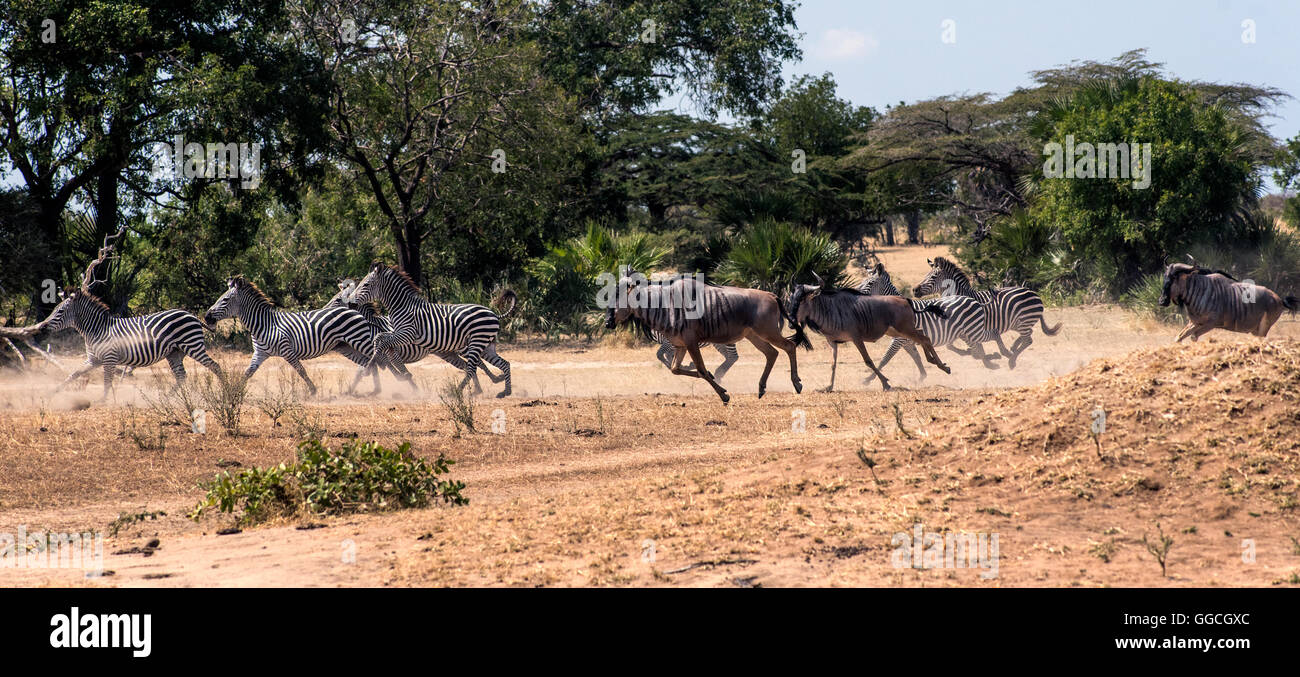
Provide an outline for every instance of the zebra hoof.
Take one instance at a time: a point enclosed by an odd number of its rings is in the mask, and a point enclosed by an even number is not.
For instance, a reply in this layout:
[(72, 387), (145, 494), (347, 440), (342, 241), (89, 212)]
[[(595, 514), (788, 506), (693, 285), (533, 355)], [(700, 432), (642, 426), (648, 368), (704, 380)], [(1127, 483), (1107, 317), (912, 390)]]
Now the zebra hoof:
[(942, 365), (938, 365), (938, 368), (947, 374), (951, 374), (951, 370), (947, 365), (941, 364)]
[(882, 387), (884, 391), (890, 391), (892, 390), (892, 386), (886, 381), (882, 380)]
[(499, 399), (504, 398), (510, 395), (511, 393), (508, 389), (497, 394), (496, 397)]

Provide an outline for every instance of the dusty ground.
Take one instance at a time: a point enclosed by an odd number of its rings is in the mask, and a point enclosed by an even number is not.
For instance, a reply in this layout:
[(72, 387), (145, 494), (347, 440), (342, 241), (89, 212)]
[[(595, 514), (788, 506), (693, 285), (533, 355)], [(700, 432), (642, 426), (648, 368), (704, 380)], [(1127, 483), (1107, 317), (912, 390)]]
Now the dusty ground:
[[(104, 404), (87, 405), (99, 394), (98, 374), (87, 389), (52, 397), (53, 368), (44, 379), (0, 375), (0, 531), (104, 531), (117, 519), (120, 532), (104, 541), (106, 577), (87, 580), (78, 570), (0, 570), (0, 583), (10, 585), (370, 585), (838, 585), (1013, 586), (1296, 585), (1300, 578), (1300, 526), (1296, 520), (1300, 325), (1288, 317), (1267, 341), (1216, 332), (1198, 345), (1168, 346), (1178, 328), (1151, 324), (1111, 307), (1048, 309), (1048, 321), (1066, 323), (1061, 335), (1036, 339), (1016, 370), (986, 371), (972, 360), (941, 351), (955, 371), (920, 380), (906, 355), (885, 368), (898, 389), (888, 394), (862, 384), (865, 366), (842, 351), (837, 394), (815, 393), (830, 377), (826, 345), (799, 356), (805, 392), (793, 395), (784, 358), (775, 367), (767, 397), (755, 399), (760, 356), (746, 344), (724, 383), (736, 397), (724, 407), (700, 381), (672, 376), (654, 360), (652, 347), (513, 345), (501, 349), (514, 366), (515, 396), (477, 399), (477, 432), (458, 437), (432, 389), (456, 375), (447, 366), (425, 362), (414, 369), (424, 392), (415, 396), (388, 377), (379, 397), (339, 395), (353, 369), (341, 359), (316, 360), (309, 368), (323, 392), (274, 424), (254, 401), (237, 436), (226, 435), (210, 418), (206, 435), (159, 424), (158, 387), (164, 368), (142, 371)], [(230, 518), (185, 519), (202, 494), (196, 484), (218, 472), (291, 460), (295, 441), (309, 428), (324, 429), (333, 444), (352, 434), (390, 444), (409, 439), (420, 455), (455, 458), (452, 477), (466, 481), (470, 506), (284, 522), (218, 536)], [(998, 576), (979, 569), (915, 569), (893, 567), (895, 534), (910, 534), (918, 523), (924, 532), (998, 534)], [(250, 395), (255, 401), (291, 382), (288, 369), (272, 361), (255, 377)], [(1166, 578), (1142, 541), (1156, 538), (1157, 524), (1172, 539)], [(1105, 432), (1090, 435), (1097, 407), (1107, 412)], [(221, 364), (237, 370), (246, 356), (225, 354)], [(504, 434), (489, 433), (494, 418), (506, 421)]]

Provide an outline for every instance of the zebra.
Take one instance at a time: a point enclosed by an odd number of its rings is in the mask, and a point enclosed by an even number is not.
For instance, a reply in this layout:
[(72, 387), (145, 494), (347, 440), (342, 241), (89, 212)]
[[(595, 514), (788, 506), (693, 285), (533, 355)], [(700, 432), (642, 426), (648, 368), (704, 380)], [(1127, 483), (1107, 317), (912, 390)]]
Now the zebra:
[[(650, 339), (659, 343), (660, 347), (656, 353), (657, 359), (667, 368), (671, 369), (672, 360), (675, 353), (675, 347), (667, 336), (661, 332), (654, 330), (650, 330)], [(738, 359), (738, 353), (734, 345), (718, 344), (712, 344), (715, 349), (722, 355), (723, 361), (713, 373), (714, 379), (721, 381), (726, 373)], [(694, 362), (684, 365), (684, 369), (694, 369)], [(701, 344), (702, 347), (709, 344)]]
[[(969, 297), (952, 295), (933, 300), (920, 302), (923, 306), (933, 304), (943, 308), (947, 315), (946, 319), (931, 313), (917, 313), (917, 327), (937, 347), (945, 346), (950, 350), (960, 355), (971, 355), (982, 361), (987, 369), (997, 369), (997, 354), (989, 355), (984, 352), (982, 344), (987, 318), (984, 308), (979, 302)], [(882, 263), (878, 262), (858, 289), (870, 295), (901, 296), (901, 292), (896, 288)], [(906, 350), (917, 366), (922, 380), (927, 376), (914, 342), (895, 336), (879, 365), (882, 370), (900, 349)], [(957, 348), (954, 342), (961, 338), (970, 348), (965, 350)], [(871, 374), (865, 380), (869, 383), (875, 376)]]
[(817, 285), (797, 284), (791, 300), (791, 313), (796, 323), (806, 325), (826, 338), (832, 350), (831, 382), (824, 392), (833, 391), (839, 344), (850, 341), (855, 344), (867, 365), (880, 380), (884, 390), (890, 390), (891, 386), (869, 357), (864, 342), (874, 342), (884, 335), (903, 336), (919, 344), (930, 362), (946, 373), (951, 373), (950, 368), (939, 359), (930, 340), (918, 330), (916, 318), (925, 313), (946, 317), (946, 312), (940, 307), (906, 299), (900, 296), (872, 296), (854, 288), (828, 288), (814, 272)]
[[(766, 356), (766, 364), (758, 385), (758, 398), (765, 394), (767, 381), (780, 348), (789, 355), (792, 384), (796, 393), (803, 391), (797, 369), (796, 346), (811, 346), (802, 329), (787, 314), (779, 297), (766, 291), (708, 284), (691, 277), (681, 277), (669, 282), (650, 283), (642, 274), (628, 269), (618, 281), (607, 307), (606, 329), (631, 321), (648, 336), (654, 330), (669, 339), (676, 351), (671, 369), (674, 374), (704, 379), (716, 392), (725, 405), (731, 398), (705, 366), (699, 349), (702, 344), (731, 345), (745, 337)], [(785, 319), (790, 319), (796, 333), (788, 338), (779, 333)], [(694, 369), (683, 368), (680, 363), (688, 351), (693, 359)]]
[(117, 367), (144, 367), (166, 358), (179, 388), (187, 378), (182, 359), (188, 355), (223, 379), (223, 372), (219, 365), (207, 354), (202, 325), (197, 317), (183, 310), (172, 309), (141, 316), (125, 318), (113, 316), (106, 304), (94, 295), (78, 287), (71, 287), (63, 291), (63, 298), (44, 323), (51, 332), (73, 327), (85, 340), (87, 355), (85, 363), (71, 374), (56, 389), (56, 393), (97, 366), (104, 368), (104, 390), (102, 399), (107, 399)]
[[(309, 387), (311, 396), (318, 391), (300, 361), (315, 358), (335, 350), (361, 366), (347, 392), (352, 393), (357, 383), (366, 372), (373, 373), (375, 389), (372, 394), (380, 392), (379, 377), (374, 358), (366, 357), (373, 352), (375, 332), (360, 313), (352, 309), (335, 307), (297, 312), (278, 309), (262, 291), (241, 275), (227, 279), (227, 290), (204, 315), (204, 322), (210, 326), (227, 317), (238, 318), (250, 332), (254, 348), (253, 357), (244, 374), (245, 381), (251, 377), (268, 357), (279, 356), (289, 363)], [(413, 378), (400, 363), (394, 363), (385, 355), (379, 366), (391, 369), (398, 378), (413, 383)]]
[[(475, 373), (484, 360), (502, 370), (506, 388), (496, 397), (506, 397), (512, 393), (510, 364), (496, 353), (496, 345), (501, 319), (493, 310), (479, 304), (438, 304), (430, 302), (423, 297), (418, 286), (407, 274), (396, 267), (374, 261), (369, 272), (357, 286), (349, 300), (358, 307), (376, 300), (388, 308), (392, 330), (376, 335), (374, 357), (378, 357), (381, 351), (392, 351), (406, 345), (414, 345), (433, 353), (457, 355), (464, 363), (465, 377), (458, 387), (463, 389), (472, 379), (479, 388)], [(513, 311), (515, 294), (508, 290), (498, 297), (497, 302), (509, 299)]]
[(1158, 301), (1160, 306), (1168, 306), (1171, 302), (1185, 309), (1189, 322), (1176, 338), (1175, 344), (1189, 336), (1195, 341), (1202, 335), (1216, 327), (1236, 332), (1247, 332), (1264, 338), (1284, 310), (1296, 313), (1300, 308), (1300, 300), (1293, 296), (1281, 297), (1270, 289), (1246, 282), (1237, 282), (1226, 274), (1197, 266), (1193, 260), (1192, 264), (1177, 263), (1166, 266), (1161, 294)]
[[(1046, 335), (1055, 336), (1062, 326), (1060, 322), (1054, 327), (1047, 327), (1043, 313), (1044, 303), (1036, 292), (1021, 286), (1011, 286), (976, 292), (966, 274), (955, 264), (943, 257), (937, 257), (927, 261), (931, 266), (930, 272), (914, 290), (915, 295), (921, 296), (941, 291), (943, 296), (957, 295), (974, 298), (983, 306), (987, 314), (986, 332), (983, 340), (995, 341), (1002, 355), (1008, 358), (1008, 367), (1014, 370), (1018, 356), (1031, 345), (1034, 325), (1038, 324)], [(1015, 330), (1019, 335), (1009, 351), (1002, 340), (1002, 333)]]
[[(356, 281), (345, 277), (338, 283), (339, 291), (324, 307), (351, 307), (361, 313), (377, 334), (392, 332), (393, 328), (389, 318), (381, 314), (373, 303), (351, 304), (350, 299), (356, 287)], [(464, 370), (467, 363), (454, 352), (432, 352), (422, 346), (411, 344), (405, 344), (392, 349), (391, 356), (403, 364), (409, 364), (417, 362), (432, 354), (447, 362), (459, 370)], [(506, 318), (514, 309), (517, 297), (513, 291), (507, 289), (500, 298), (510, 302), (510, 308), (500, 316)], [(478, 366), (494, 384), (504, 381), (505, 375), (494, 375), (485, 362)], [(476, 392), (482, 391), (476, 372), (474, 379)]]

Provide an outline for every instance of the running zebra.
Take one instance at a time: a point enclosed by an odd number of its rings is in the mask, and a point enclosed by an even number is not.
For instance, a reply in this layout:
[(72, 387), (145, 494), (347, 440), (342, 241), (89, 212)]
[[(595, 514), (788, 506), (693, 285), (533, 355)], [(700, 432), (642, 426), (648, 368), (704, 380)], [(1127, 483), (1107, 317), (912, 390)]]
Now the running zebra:
[[(424, 298), (419, 288), (410, 277), (395, 266), (388, 266), (376, 261), (348, 301), (360, 307), (375, 300), (388, 308), (392, 330), (378, 334), (375, 343), (375, 358), (379, 357), (381, 351), (392, 352), (403, 346), (416, 346), (433, 353), (455, 355), (464, 361), (465, 377), (459, 387), (463, 389), (472, 379), (478, 388), (475, 373), (484, 360), (502, 370), (506, 388), (496, 397), (506, 397), (512, 393), (510, 364), (496, 353), (496, 342), (501, 323), (498, 315), (487, 307), (476, 304), (434, 304)], [(497, 300), (510, 299), (513, 310), (514, 293), (507, 290)]]
[[(354, 304), (349, 302), (357, 284), (355, 280), (346, 278), (339, 281), (339, 291), (324, 307), (352, 307), (363, 315), (376, 334), (392, 332), (393, 328), (388, 317), (380, 314), (374, 303)], [(467, 364), (457, 353), (441, 352), (432, 352), (422, 346), (411, 344), (394, 347), (390, 354), (403, 365), (417, 362), (432, 354), (447, 362), (457, 369), (464, 370)], [(516, 303), (516, 294), (508, 289), (501, 298), (510, 301), (510, 307), (502, 315), (503, 319), (512, 312)], [(478, 366), (494, 384), (504, 380), (504, 375), (494, 375), (485, 362)], [(474, 379), (476, 392), (483, 392), (476, 373)], [(415, 387), (414, 380), (410, 384)]]
[(59, 385), (55, 392), (100, 365), (104, 370), (104, 399), (108, 396), (116, 369), (120, 367), (144, 367), (166, 358), (179, 387), (187, 379), (182, 360), (186, 354), (221, 377), (223, 373), (220, 367), (206, 352), (202, 325), (196, 316), (182, 310), (174, 309), (137, 317), (124, 318), (112, 316), (109, 307), (95, 296), (75, 286), (64, 291), (63, 299), (44, 323), (51, 332), (73, 327), (85, 339), (87, 355), (86, 362)]
[[(328, 308), (298, 312), (277, 309), (267, 296), (251, 282), (239, 275), (228, 279), (228, 289), (205, 314), (204, 321), (210, 326), (227, 317), (238, 318), (250, 332), (254, 348), (253, 357), (244, 374), (245, 379), (250, 378), (268, 357), (279, 356), (289, 363), (308, 386), (313, 396), (318, 391), (300, 361), (311, 359), (336, 351), (361, 366), (347, 392), (352, 393), (357, 383), (367, 371), (373, 374), (376, 395), (380, 390), (379, 375), (373, 358), (368, 357), (374, 350), (375, 332), (360, 313), (348, 308)], [(413, 383), (413, 378), (400, 363), (393, 363), (385, 356), (378, 365), (392, 370), (399, 379)]]
[[(721, 381), (725, 374), (734, 364), (738, 359), (738, 352), (734, 345), (713, 344), (714, 348), (722, 355), (723, 361), (713, 373), (715, 380)], [(651, 338), (659, 343), (660, 347), (656, 354), (657, 359), (667, 368), (671, 370), (671, 364), (675, 354), (675, 347), (667, 336), (656, 330), (650, 330)], [(683, 369), (694, 369), (694, 362), (685, 364)]]
[[(985, 354), (982, 344), (987, 318), (984, 308), (979, 302), (968, 297), (953, 295), (934, 300), (920, 301), (921, 306), (937, 305), (947, 313), (947, 318), (930, 313), (917, 313), (917, 328), (937, 347), (946, 346), (950, 350), (960, 355), (972, 355), (990, 369), (997, 369), (998, 365), (994, 362), (999, 356)], [(893, 285), (892, 280), (882, 263), (877, 263), (867, 278), (858, 288), (869, 295), (890, 296), (901, 296), (901, 292)], [(927, 376), (920, 356), (913, 342), (905, 338), (895, 337), (878, 365), (882, 370), (900, 349), (906, 350), (916, 364), (922, 380)], [(954, 342), (958, 339), (964, 340), (970, 349), (958, 349)], [(868, 383), (876, 376), (872, 373), (865, 379)]]
[[(1008, 358), (1008, 367), (1014, 369), (1018, 356), (1031, 345), (1034, 325), (1039, 324), (1044, 334), (1051, 336), (1056, 335), (1062, 324), (1048, 328), (1043, 317), (1044, 305), (1037, 293), (1024, 287), (1016, 286), (1002, 287), (986, 291), (977, 291), (972, 287), (966, 274), (950, 261), (942, 257), (926, 261), (932, 266), (931, 270), (913, 292), (918, 296), (939, 292), (944, 296), (955, 295), (974, 298), (983, 306), (987, 314), (987, 330), (983, 340), (995, 341), (1002, 355)], [(1009, 330), (1019, 333), (1010, 350), (1004, 345), (1001, 335)]]
[(1161, 294), (1158, 301), (1160, 306), (1168, 306), (1171, 302), (1184, 309), (1188, 318), (1188, 323), (1178, 336), (1176, 343), (1189, 336), (1195, 341), (1208, 331), (1218, 328), (1265, 337), (1284, 310), (1296, 313), (1300, 308), (1300, 300), (1293, 296), (1281, 297), (1270, 289), (1247, 282), (1239, 282), (1224, 273), (1197, 266), (1193, 260), (1191, 264), (1176, 263), (1166, 267)]

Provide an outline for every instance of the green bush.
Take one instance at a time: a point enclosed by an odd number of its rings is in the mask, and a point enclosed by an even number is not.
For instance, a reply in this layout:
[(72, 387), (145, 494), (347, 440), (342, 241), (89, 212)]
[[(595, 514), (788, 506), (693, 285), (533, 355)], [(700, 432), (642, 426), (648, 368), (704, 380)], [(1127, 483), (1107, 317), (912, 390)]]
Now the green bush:
[(1147, 316), (1159, 321), (1171, 324), (1181, 324), (1181, 319), (1177, 306), (1172, 304), (1162, 307), (1157, 303), (1162, 292), (1163, 278), (1163, 273), (1153, 273), (1145, 276), (1121, 297), (1120, 302), (1126, 308), (1140, 315)]
[(812, 284), (814, 272), (828, 284), (843, 285), (845, 280), (844, 271), (847, 264), (847, 257), (836, 242), (828, 235), (776, 221), (761, 221), (743, 232), (725, 259), (715, 272), (716, 281), (723, 284), (761, 289), (780, 294), (796, 283)]
[(439, 479), (454, 462), (442, 456), (431, 462), (415, 457), (406, 441), (393, 450), (374, 442), (348, 441), (336, 452), (317, 438), (299, 443), (296, 463), (263, 468), (250, 468), (233, 475), (224, 471), (212, 481), (201, 485), (208, 493), (189, 515), (197, 522), (207, 510), (214, 508), (223, 513), (242, 512), (237, 521), (243, 524), (257, 523), (277, 517), (336, 514), (424, 507), (438, 499), (454, 505), (465, 505), (469, 501), (462, 496), (464, 482)]

